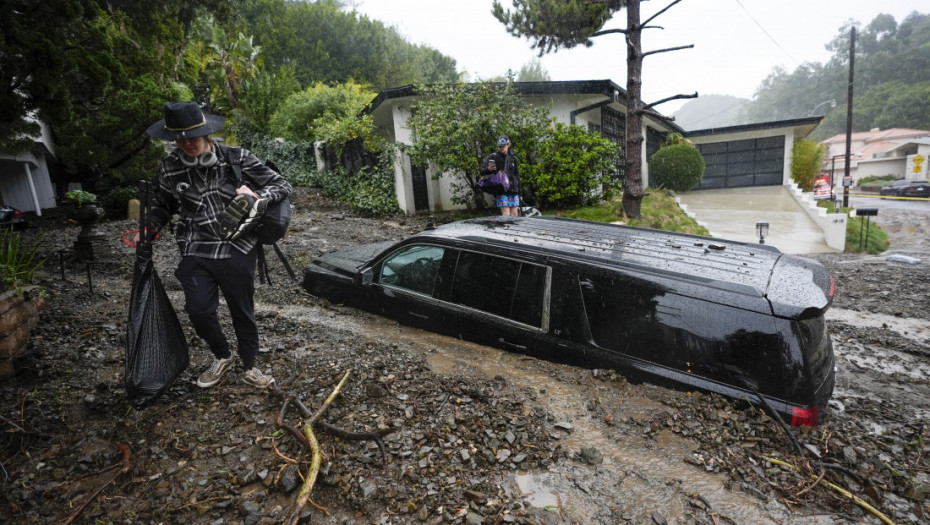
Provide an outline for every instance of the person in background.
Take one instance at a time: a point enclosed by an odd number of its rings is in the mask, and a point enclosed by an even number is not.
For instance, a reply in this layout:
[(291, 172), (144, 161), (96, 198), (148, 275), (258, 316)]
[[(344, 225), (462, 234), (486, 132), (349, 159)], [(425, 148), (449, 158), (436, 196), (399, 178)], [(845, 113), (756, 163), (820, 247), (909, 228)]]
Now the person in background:
[(510, 139), (506, 136), (500, 136), (497, 141), (498, 151), (488, 156), (482, 169), (481, 175), (491, 174), (497, 171), (504, 171), (510, 179), (510, 187), (509, 192), (496, 196), (496, 204), (501, 210), (501, 214), (505, 216), (518, 216), (520, 208), (520, 184), (517, 161), (510, 148)]
[(242, 181), (238, 180), (221, 148), (210, 134), (220, 130), (226, 124), (222, 117), (206, 114), (194, 102), (173, 102), (165, 105), (164, 118), (146, 129), (152, 138), (174, 142), (178, 146), (161, 163), (148, 223), (151, 235), (168, 225), (174, 215), (180, 215), (175, 237), (182, 257), (175, 274), (184, 289), (185, 309), (198, 336), (204, 340), (214, 355), (213, 363), (198, 378), (197, 385), (205, 389), (216, 384), (235, 361), (217, 315), (220, 291), (229, 309), (244, 373), (241, 379), (247, 384), (261, 388), (267, 388), (275, 380), (256, 366), (259, 343), (257, 324), (254, 315), (254, 279), (256, 264), (257, 233), (234, 228), (246, 216), (260, 214), (268, 204), (282, 200), (293, 190), (283, 176), (261, 163), (253, 153), (243, 148), (228, 151), (230, 155), (241, 155)]

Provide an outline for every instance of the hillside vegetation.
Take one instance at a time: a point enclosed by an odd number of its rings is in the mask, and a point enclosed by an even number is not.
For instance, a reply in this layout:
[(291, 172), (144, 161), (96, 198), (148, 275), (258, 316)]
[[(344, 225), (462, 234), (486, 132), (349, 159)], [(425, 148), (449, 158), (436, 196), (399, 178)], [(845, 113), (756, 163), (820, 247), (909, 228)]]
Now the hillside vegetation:
[[(853, 26), (857, 27), (854, 70), (853, 131), (867, 131), (873, 128), (902, 128), (925, 129), (930, 125), (927, 120), (930, 108), (930, 14), (914, 12), (898, 23), (890, 14), (880, 14), (865, 26), (854, 19), (837, 29), (836, 36), (825, 45), (834, 54), (827, 63), (807, 62), (790, 71), (777, 66), (758, 87), (751, 101), (723, 95), (703, 96), (686, 104), (674, 115), (679, 125), (690, 130), (808, 117), (812, 110), (826, 118), (809, 138), (820, 141), (845, 131), (847, 110), (847, 94), (849, 66), (850, 31)], [(820, 103), (836, 100), (836, 106)]]

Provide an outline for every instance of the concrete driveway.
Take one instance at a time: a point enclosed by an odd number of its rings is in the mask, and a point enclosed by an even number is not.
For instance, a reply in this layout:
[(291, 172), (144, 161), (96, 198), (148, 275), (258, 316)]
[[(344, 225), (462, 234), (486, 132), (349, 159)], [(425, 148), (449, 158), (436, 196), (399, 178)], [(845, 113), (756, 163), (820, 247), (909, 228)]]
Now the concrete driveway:
[(834, 252), (824, 241), (823, 231), (807, 214), (787, 186), (765, 186), (757, 187), (708, 190), (683, 193), (678, 195), (681, 207), (710, 231), (712, 236), (733, 240), (754, 243), (759, 241), (755, 223), (766, 221), (769, 225), (769, 233), (764, 242), (777, 248), (784, 253), (795, 254)]

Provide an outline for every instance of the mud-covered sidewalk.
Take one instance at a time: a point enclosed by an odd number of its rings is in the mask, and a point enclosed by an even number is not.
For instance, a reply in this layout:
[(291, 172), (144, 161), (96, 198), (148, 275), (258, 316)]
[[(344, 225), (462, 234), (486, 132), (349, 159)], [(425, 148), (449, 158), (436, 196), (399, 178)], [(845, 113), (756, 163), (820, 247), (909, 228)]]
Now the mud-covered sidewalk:
[[(800, 452), (777, 424), (755, 407), (717, 397), (630, 384), (614, 372), (563, 366), (423, 332), (303, 294), (271, 256), (273, 285), (259, 285), (257, 306), (262, 348), (259, 363), (312, 410), (319, 408), (348, 370), (349, 378), (322, 420), (351, 432), (383, 431), (384, 455), (376, 442), (350, 440), (318, 427), (324, 462), (302, 523), (657, 524), (779, 523), (784, 524), (881, 523), (880, 514), (895, 523), (930, 523), (930, 429), (930, 281), (927, 264), (907, 265), (861, 255), (817, 254), (834, 274), (838, 291), (828, 321), (839, 368), (839, 380), (826, 423), (814, 429), (794, 429)], [(113, 255), (90, 266), (66, 259), (60, 267), (57, 251), (72, 245), (79, 227), (50, 219), (24, 235), (41, 243), (48, 260), (38, 279), (47, 292), (47, 304), (16, 378), (0, 383), (0, 480), (0, 521), (7, 523), (281, 523), (291, 508), (310, 464), (306, 449), (276, 424), (282, 401), (241, 383), (241, 370), (232, 370), (214, 389), (200, 389), (193, 383), (211, 355), (193, 336), (182, 309), (183, 297), (172, 273), (178, 255), (170, 237), (157, 244), (156, 264), (191, 340), (191, 366), (155, 406), (137, 412), (126, 402), (123, 373), (132, 252), (119, 241), (119, 234), (134, 227), (130, 220), (105, 224)], [(297, 189), (293, 227), (282, 247), (298, 270), (319, 254), (357, 244), (403, 238), (444, 217), (362, 218), (304, 188)], [(892, 238), (928, 234), (930, 215), (886, 216)], [(300, 428), (300, 414), (291, 407), (284, 422)]]

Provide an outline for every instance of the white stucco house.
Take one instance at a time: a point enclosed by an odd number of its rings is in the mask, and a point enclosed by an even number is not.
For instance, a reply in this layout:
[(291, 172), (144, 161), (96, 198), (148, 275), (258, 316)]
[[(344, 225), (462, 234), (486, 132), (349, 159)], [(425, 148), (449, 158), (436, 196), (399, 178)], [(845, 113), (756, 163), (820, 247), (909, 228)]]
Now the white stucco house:
[[(850, 140), (850, 175), (855, 183), (863, 177), (892, 175), (900, 179), (910, 179), (927, 180), (930, 161), (930, 131), (899, 128), (881, 130), (876, 128), (869, 131), (852, 133)], [(822, 142), (827, 148), (823, 168), (824, 172), (833, 172), (838, 185), (845, 172), (846, 134), (840, 134)]]
[(50, 163), (54, 162), (54, 146), (47, 127), (39, 121), (41, 128), (41, 135), (29, 150), (13, 152), (0, 149), (0, 203), (11, 206), (24, 212), (31, 211), (41, 216), (42, 209), (56, 207), (55, 193), (50, 174)]
[[(810, 118), (687, 132), (667, 118), (646, 115), (642, 120), (643, 132), (643, 185), (649, 185), (649, 157), (657, 151), (663, 139), (670, 132), (680, 133), (694, 142), (704, 156), (707, 166), (704, 179), (697, 189), (790, 184), (790, 156), (794, 140), (807, 135), (821, 122), (822, 116)], [(529, 103), (549, 107), (550, 114), (559, 122), (583, 126), (625, 147), (626, 105), (627, 92), (611, 80), (588, 80), (584, 81), (518, 82), (512, 85)], [(450, 184), (446, 176), (435, 181), (431, 167), (413, 165), (407, 155), (399, 153), (395, 163), (395, 186), (398, 203), (406, 213), (454, 209)], [(365, 110), (374, 118), (376, 133), (392, 143), (411, 144), (411, 130), (405, 125), (411, 114), (411, 107), (418, 98), (413, 85), (383, 90)]]

